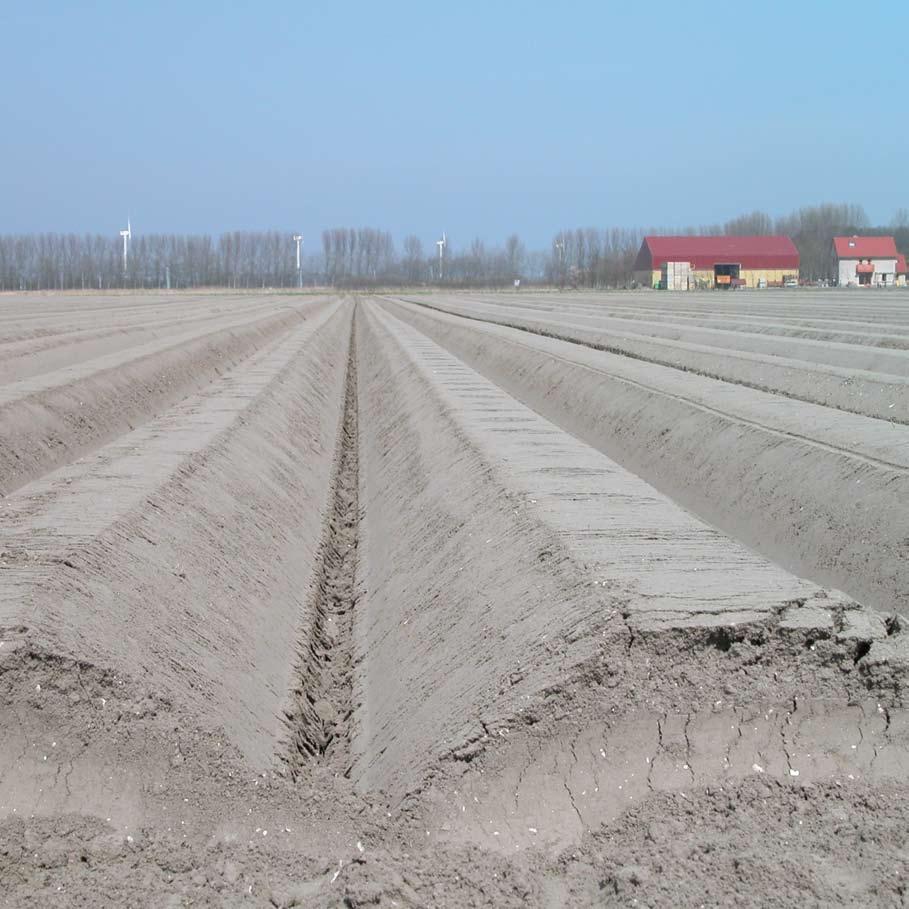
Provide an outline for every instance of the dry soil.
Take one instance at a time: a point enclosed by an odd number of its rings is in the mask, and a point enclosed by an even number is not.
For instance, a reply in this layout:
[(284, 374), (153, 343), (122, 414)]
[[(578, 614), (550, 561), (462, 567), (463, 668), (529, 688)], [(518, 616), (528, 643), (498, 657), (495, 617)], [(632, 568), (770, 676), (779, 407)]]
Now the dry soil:
[(909, 295), (894, 293), (412, 295), (380, 298), (267, 294), (0, 296), (0, 904), (66, 906), (905, 905), (909, 898), (909, 709), (909, 575)]

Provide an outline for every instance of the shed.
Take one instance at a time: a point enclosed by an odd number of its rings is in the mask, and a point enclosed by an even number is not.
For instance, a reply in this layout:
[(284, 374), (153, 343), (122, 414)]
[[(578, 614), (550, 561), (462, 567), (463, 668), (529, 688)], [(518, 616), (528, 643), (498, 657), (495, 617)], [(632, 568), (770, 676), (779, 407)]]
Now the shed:
[(688, 262), (691, 269), (691, 289), (703, 287), (762, 286), (780, 286), (789, 278), (798, 278), (800, 260), (798, 251), (791, 239), (785, 236), (646, 236), (643, 242), (634, 265), (635, 279), (641, 285), (654, 287), (660, 285), (662, 266), (668, 262)]

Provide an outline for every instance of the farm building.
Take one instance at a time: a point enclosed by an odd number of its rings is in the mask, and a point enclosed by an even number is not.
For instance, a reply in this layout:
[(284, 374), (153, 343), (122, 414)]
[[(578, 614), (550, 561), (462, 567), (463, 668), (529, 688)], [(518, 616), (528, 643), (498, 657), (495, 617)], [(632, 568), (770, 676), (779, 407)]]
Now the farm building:
[(907, 273), (907, 264), (906, 257), (899, 253), (897, 258), (896, 281), (897, 286), (907, 286), (907, 282), (909, 282), (909, 273)]
[[(647, 236), (644, 240), (634, 265), (635, 280), (643, 286), (685, 289), (744, 286), (751, 287), (783, 285), (787, 280), (797, 280), (799, 272), (799, 253), (791, 239), (784, 236)], [(682, 286), (679, 275), (683, 275), (688, 286)]]
[(899, 254), (892, 236), (834, 237), (834, 249), (837, 260), (838, 284), (842, 286), (888, 286), (897, 284)]

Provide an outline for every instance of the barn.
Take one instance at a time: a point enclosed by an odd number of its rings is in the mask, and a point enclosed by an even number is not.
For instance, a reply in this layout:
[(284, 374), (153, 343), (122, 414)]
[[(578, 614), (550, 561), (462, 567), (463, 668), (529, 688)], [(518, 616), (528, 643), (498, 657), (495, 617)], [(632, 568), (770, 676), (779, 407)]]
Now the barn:
[(891, 286), (897, 283), (898, 277), (899, 256), (893, 236), (850, 236), (852, 237), (834, 237), (834, 249), (837, 260), (839, 286)]
[(800, 255), (792, 240), (785, 236), (646, 236), (633, 266), (637, 284), (647, 287), (668, 287), (675, 289), (781, 286), (790, 281), (798, 281)]

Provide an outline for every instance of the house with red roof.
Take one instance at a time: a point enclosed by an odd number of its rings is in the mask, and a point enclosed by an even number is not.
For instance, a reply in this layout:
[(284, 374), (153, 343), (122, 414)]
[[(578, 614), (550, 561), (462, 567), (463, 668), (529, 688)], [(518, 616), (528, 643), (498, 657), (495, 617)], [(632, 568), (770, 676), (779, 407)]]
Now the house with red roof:
[(785, 236), (646, 236), (634, 264), (635, 281), (642, 286), (680, 289), (779, 286), (798, 281), (800, 260), (799, 253), (792, 240)]
[(897, 258), (896, 281), (897, 286), (906, 286), (909, 281), (909, 273), (907, 273), (907, 261), (905, 255), (899, 253)]
[(852, 237), (834, 237), (834, 250), (838, 265), (838, 286), (894, 286), (897, 282), (899, 257), (893, 236), (852, 236)]

